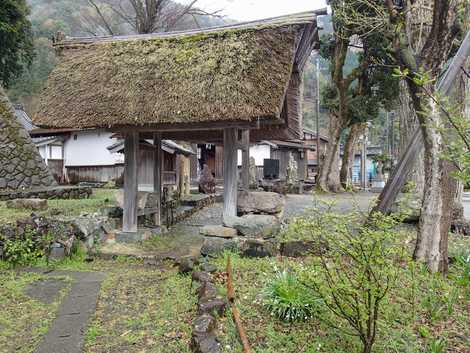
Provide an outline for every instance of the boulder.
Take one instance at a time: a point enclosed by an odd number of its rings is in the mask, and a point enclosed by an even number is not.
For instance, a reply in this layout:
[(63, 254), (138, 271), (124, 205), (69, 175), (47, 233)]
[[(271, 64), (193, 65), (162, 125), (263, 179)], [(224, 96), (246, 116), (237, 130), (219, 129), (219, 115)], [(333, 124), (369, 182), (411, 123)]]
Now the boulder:
[(233, 239), (229, 239), (213, 237), (205, 237), (201, 250), (201, 254), (204, 256), (213, 256), (215, 257), (221, 254), (226, 250), (237, 250), (237, 242)]
[(271, 192), (247, 191), (242, 191), (238, 193), (237, 210), (238, 214), (242, 215), (249, 214), (259, 214), (278, 215), (282, 214), (284, 209), (285, 203), (285, 199), (283, 195), (277, 193)]
[(199, 315), (200, 314), (208, 314), (221, 316), (223, 315), (225, 311), (226, 303), (222, 298), (214, 298), (212, 299), (207, 300), (203, 301), (200, 301), (198, 308)]
[(193, 334), (198, 335), (200, 335), (209, 334), (213, 332), (216, 326), (216, 321), (214, 317), (212, 315), (208, 314), (202, 314), (197, 317), (193, 322)]
[(241, 243), (240, 250), (242, 255), (248, 257), (273, 257), (277, 255), (278, 251), (276, 242), (271, 241), (262, 239), (246, 239)]
[(200, 234), (211, 237), (232, 238), (236, 236), (237, 234), (237, 230), (233, 228), (226, 227), (219, 225), (205, 225), (207, 226), (203, 226), (200, 230)]
[(463, 218), (456, 220), (454, 220), (451, 225), (451, 230), (452, 232), (466, 236), (470, 236), (470, 221)]
[(191, 345), (194, 353), (220, 353), (221, 351), (220, 344), (217, 340), (216, 336), (213, 334), (208, 334), (206, 335), (193, 335)]
[(241, 217), (227, 217), (224, 221), (224, 225), (228, 227), (235, 228), (242, 236), (254, 238), (268, 238), (276, 236), (279, 231), (280, 227), (279, 219), (274, 216), (270, 215), (245, 215)]
[(26, 198), (22, 199), (7, 200), (6, 204), (6, 208), (17, 209), (41, 210), (45, 210), (48, 208), (48, 204), (46, 199), (32, 198)]
[(197, 263), (197, 261), (195, 258), (191, 257), (182, 257), (179, 261), (178, 267), (180, 273), (184, 274), (192, 272), (194, 268)]
[(291, 257), (302, 257), (307, 255), (313, 251), (315, 247), (314, 241), (289, 241), (281, 243), (280, 248), (280, 252), (282, 256)]
[(83, 240), (86, 245), (87, 249), (92, 249), (97, 242), (101, 242), (105, 240), (112, 227), (106, 222), (106, 218), (101, 217), (87, 216), (81, 216), (75, 218), (72, 222), (72, 226), (76, 235), (77, 235), (79, 239)]
[(203, 282), (198, 291), (198, 297), (200, 302), (211, 300), (216, 298), (218, 293), (217, 289), (213, 283), (211, 282)]
[(209, 273), (202, 271), (196, 271), (198, 272), (193, 272), (192, 277), (192, 281), (198, 282), (198, 283), (202, 284), (206, 282), (210, 282), (212, 281), (212, 277)]
[(201, 269), (206, 272), (211, 273), (215, 272), (217, 271), (217, 267), (215, 265), (205, 262), (201, 265)]

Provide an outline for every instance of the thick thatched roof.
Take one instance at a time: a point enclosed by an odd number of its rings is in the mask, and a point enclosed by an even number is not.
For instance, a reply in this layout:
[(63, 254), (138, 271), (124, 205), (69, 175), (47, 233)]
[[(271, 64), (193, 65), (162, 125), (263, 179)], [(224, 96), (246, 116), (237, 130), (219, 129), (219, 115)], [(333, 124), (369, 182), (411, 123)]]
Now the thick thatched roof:
[(63, 128), (106, 128), (137, 127), (155, 128), (165, 130), (197, 124), (202, 127), (214, 128), (216, 123), (223, 127), (226, 123), (269, 124), (286, 124), (290, 115), (297, 115), (297, 108), (289, 112), (288, 91), (292, 85), (297, 92), (299, 84), (292, 84), (292, 75), (299, 75), (313, 47), (317, 43), (316, 12), (307, 12), (300, 14), (241, 24), (195, 31), (118, 37), (82, 38), (67, 39), (56, 42), (55, 46), (61, 58), (60, 62), (51, 74), (33, 119), (35, 124), (42, 127)]

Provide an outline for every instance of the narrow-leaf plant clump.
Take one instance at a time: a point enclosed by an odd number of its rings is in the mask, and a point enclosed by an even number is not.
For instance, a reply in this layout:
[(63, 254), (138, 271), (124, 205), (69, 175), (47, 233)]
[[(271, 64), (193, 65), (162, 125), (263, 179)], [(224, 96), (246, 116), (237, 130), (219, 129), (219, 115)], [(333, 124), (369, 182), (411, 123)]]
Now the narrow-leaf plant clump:
[(277, 272), (274, 277), (267, 285), (264, 290), (264, 305), (270, 312), (274, 316), (283, 321), (289, 322), (298, 321), (305, 321), (310, 319), (315, 316), (321, 304), (321, 299), (314, 296), (310, 289), (301, 282), (295, 272), (286, 270), (282, 270)]

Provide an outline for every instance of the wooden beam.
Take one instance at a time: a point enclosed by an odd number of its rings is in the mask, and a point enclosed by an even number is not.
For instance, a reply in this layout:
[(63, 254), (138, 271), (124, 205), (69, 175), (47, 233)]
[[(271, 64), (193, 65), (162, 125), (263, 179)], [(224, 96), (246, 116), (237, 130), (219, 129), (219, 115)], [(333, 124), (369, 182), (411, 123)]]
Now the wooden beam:
[(242, 130), (242, 142), (241, 140), (242, 147), (242, 168), (241, 173), (242, 185), (243, 189), (247, 191), (249, 190), (250, 182), (249, 168), (250, 168), (250, 130)]
[(125, 156), (124, 179), (124, 191), (123, 214), (123, 232), (133, 233), (137, 232), (137, 211), (138, 186), (137, 163), (139, 143), (139, 137), (138, 132), (134, 131), (125, 133)]
[(183, 123), (165, 123), (149, 124), (141, 126), (125, 125), (117, 125), (110, 128), (111, 131), (119, 132), (124, 131), (132, 131), (147, 132), (145, 131), (157, 132), (198, 131), (202, 130), (205, 131), (210, 131), (219, 130), (227, 128), (250, 129), (256, 129), (262, 126), (271, 126), (275, 127), (283, 124), (284, 121), (277, 117), (260, 117), (255, 120), (242, 120), (212, 121), (203, 122)]
[(237, 215), (237, 178), (238, 174), (237, 161), (237, 129), (233, 128), (224, 129), (224, 159), (223, 163), (224, 175), (224, 196), (223, 219)]
[(154, 150), (154, 192), (156, 195), (157, 204), (156, 205), (156, 211), (154, 214), (154, 224), (157, 226), (161, 226), (161, 203), (162, 181), (162, 171), (163, 155), (161, 146), (162, 144), (162, 138), (161, 133), (155, 133), (153, 137), (155, 149)]
[[(420, 127), (413, 134), (407, 147), (401, 158), (398, 162), (387, 182), (384, 188), (379, 196), (377, 205), (373, 208), (372, 212), (377, 212), (388, 213), (399, 192), (400, 192), (415, 162), (416, 158), (425, 145)], [(465, 62), (470, 55), (470, 31), (468, 31), (457, 53), (454, 57), (442, 80), (438, 84), (437, 89), (442, 96), (447, 96), (452, 88), (455, 81), (458, 77)]]

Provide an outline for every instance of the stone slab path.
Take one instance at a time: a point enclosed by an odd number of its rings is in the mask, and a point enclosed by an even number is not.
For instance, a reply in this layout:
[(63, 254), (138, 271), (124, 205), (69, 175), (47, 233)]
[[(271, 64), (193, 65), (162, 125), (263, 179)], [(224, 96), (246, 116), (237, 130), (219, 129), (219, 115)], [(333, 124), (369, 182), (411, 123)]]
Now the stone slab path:
[(41, 273), (52, 276), (70, 276), (73, 280), (69, 294), (63, 300), (58, 311), (57, 316), (37, 349), (34, 353), (83, 353), (84, 339), (90, 318), (95, 313), (98, 296), (101, 284), (105, 277), (104, 273), (91, 272), (47, 271)]

